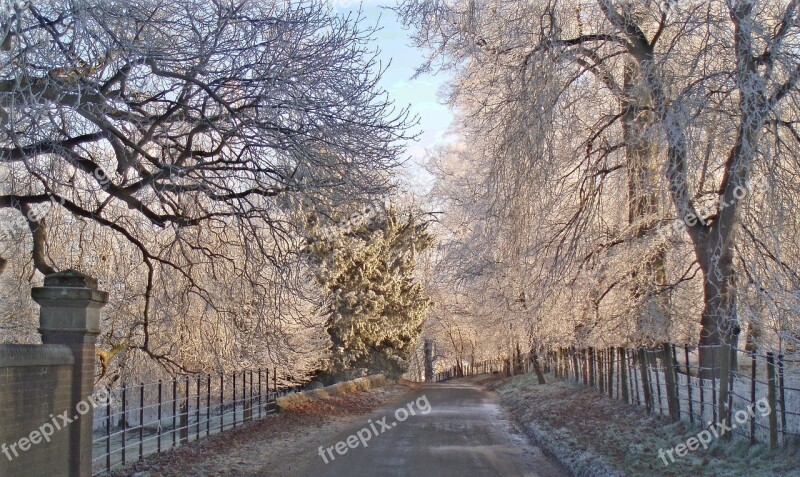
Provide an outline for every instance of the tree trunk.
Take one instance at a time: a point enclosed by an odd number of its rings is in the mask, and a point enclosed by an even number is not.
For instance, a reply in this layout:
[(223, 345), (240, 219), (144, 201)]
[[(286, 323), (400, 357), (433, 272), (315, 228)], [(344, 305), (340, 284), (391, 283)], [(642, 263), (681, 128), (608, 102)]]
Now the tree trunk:
[(740, 96), (740, 116), (737, 137), (724, 168), (720, 190), (718, 214), (704, 219), (699, 216), (693, 201), (687, 174), (689, 159), (688, 121), (670, 107), (667, 90), (664, 86), (653, 46), (644, 39), (634, 17), (621, 15), (607, 3), (600, 3), (606, 18), (625, 33), (631, 44), (629, 51), (637, 63), (642, 84), (646, 87), (654, 116), (663, 126), (667, 145), (667, 161), (665, 172), (669, 184), (670, 196), (677, 212), (677, 218), (685, 224), (703, 273), (704, 285), (704, 308), (701, 320), (700, 353), (701, 376), (710, 377), (719, 376), (719, 364), (735, 366), (727, 360), (731, 357), (730, 348), (716, 345), (736, 346), (738, 338), (732, 257), (734, 241), (734, 230), (738, 222), (738, 213), (741, 208), (739, 189), (744, 188), (754, 160), (759, 135), (770, 107), (765, 94), (764, 82), (752, 53), (754, 48), (751, 28), (740, 27), (750, 21), (754, 4), (750, 2), (732, 3), (731, 18), (735, 25), (734, 44), (736, 55), (736, 80)]
[(537, 377), (538, 384), (545, 384), (545, 379), (542, 367), (539, 361), (538, 356), (536, 352), (532, 350), (530, 356), (534, 371)]
[[(651, 136), (655, 121), (651, 99), (643, 82), (636, 61), (628, 60), (625, 66), (624, 77), (624, 99), (622, 103), (623, 114), (622, 119), (625, 148), (628, 195), (628, 223), (636, 226), (636, 237), (643, 237), (657, 226), (655, 220), (660, 208), (657, 192), (657, 180), (658, 146)], [(635, 284), (632, 292), (634, 303), (640, 304), (631, 338), (635, 342), (651, 344), (669, 340), (668, 332), (669, 326), (667, 314), (667, 295), (657, 293), (666, 282), (665, 261), (665, 251), (662, 249), (644, 257), (643, 266), (638, 272), (634, 270), (633, 275)]]
[[(736, 351), (740, 329), (737, 318), (736, 305), (735, 274), (732, 262), (732, 248), (720, 243), (713, 229), (700, 235), (703, 255), (698, 257), (704, 277), (704, 308), (701, 319), (701, 327), (699, 357), (701, 370), (700, 375), (706, 379), (728, 377), (721, 375), (721, 371), (736, 370)], [(717, 251), (721, 251), (716, 261)], [(723, 386), (727, 391), (727, 386)]]
[(433, 342), (429, 339), (424, 339), (424, 376), (425, 382), (432, 382), (434, 378), (433, 375)]

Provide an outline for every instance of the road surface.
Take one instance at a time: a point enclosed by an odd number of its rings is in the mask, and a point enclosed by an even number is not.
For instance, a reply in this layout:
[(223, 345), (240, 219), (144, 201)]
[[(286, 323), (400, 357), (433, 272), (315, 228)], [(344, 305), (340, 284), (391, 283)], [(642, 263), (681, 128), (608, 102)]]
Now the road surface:
[(415, 394), (376, 411), (362, 423), (344, 430), (337, 436), (319, 441), (319, 446), (297, 457), (288, 476), (348, 477), (379, 476), (472, 477), (495, 476), (558, 477), (569, 475), (567, 470), (543, 454), (539, 448), (530, 445), (526, 438), (518, 433), (499, 408), (496, 395), (475, 386), (458, 382), (423, 385)]

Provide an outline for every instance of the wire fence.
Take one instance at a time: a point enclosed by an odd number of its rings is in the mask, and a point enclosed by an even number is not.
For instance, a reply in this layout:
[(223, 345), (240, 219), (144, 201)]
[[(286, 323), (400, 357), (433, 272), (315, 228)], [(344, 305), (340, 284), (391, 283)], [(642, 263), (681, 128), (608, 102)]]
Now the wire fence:
[[(648, 412), (666, 416), (675, 421), (682, 420), (703, 427), (722, 423), (728, 425), (733, 433), (755, 442), (769, 443), (772, 448), (800, 441), (800, 359), (773, 352), (757, 352), (735, 349), (725, 346), (697, 346), (665, 344), (655, 348), (561, 348), (546, 352), (539, 370), (592, 387), (614, 399), (644, 407)], [(503, 372), (508, 376), (530, 372), (538, 363), (534, 354), (509, 358), (494, 359), (473, 364), (461, 362), (435, 375), (437, 381), (468, 375)], [(699, 366), (701, 353), (708, 353), (711, 365)]]
[(147, 455), (160, 453), (207, 436), (240, 426), (244, 423), (275, 413), (277, 397), (302, 390), (302, 386), (291, 386), (279, 379), (276, 371), (258, 369), (227, 373), (184, 376), (131, 386), (124, 385), (111, 391), (106, 405), (95, 409), (94, 416), (93, 458), (92, 475), (101, 475), (119, 466), (143, 459)]

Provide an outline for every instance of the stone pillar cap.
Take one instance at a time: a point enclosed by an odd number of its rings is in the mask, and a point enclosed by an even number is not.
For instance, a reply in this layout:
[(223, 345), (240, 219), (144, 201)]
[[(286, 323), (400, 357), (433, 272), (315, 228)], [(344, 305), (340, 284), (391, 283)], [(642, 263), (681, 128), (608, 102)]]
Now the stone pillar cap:
[(69, 269), (48, 275), (44, 279), (44, 287), (86, 288), (97, 289), (98, 285), (97, 279), (73, 269)]

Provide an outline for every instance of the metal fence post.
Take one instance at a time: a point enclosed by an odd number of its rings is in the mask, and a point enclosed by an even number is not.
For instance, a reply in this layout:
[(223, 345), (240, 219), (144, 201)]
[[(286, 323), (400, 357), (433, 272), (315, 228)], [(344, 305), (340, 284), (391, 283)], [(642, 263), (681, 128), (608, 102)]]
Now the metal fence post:
[(201, 397), (201, 376), (198, 374), (196, 378), (196, 407), (195, 411), (196, 423), (196, 440), (198, 440), (200, 436), (200, 430), (201, 424), (200, 419)]
[(158, 421), (157, 434), (157, 452), (162, 453), (162, 390), (163, 384), (162, 380), (158, 380), (158, 408), (157, 415)]
[(106, 470), (110, 470), (111, 466), (111, 438), (112, 416), (111, 400), (112, 401), (110, 394), (111, 390), (109, 387), (109, 395), (106, 404), (106, 466)]
[(689, 357), (689, 350), (688, 345), (684, 345), (684, 350), (686, 374), (687, 383), (688, 403), (688, 411), (689, 415), (690, 423), (694, 423), (693, 405), (693, 401), (691, 381), (691, 375)]
[(122, 389), (122, 453), (122, 464), (124, 465), (126, 462), (126, 458), (127, 418), (127, 386), (123, 382)]
[(144, 434), (143, 436), (144, 426), (144, 383), (140, 383), (140, 396), (139, 402), (140, 406), (139, 411), (139, 460), (141, 461), (143, 458), (143, 442)]
[[(756, 391), (756, 382), (757, 374), (756, 370), (757, 360), (757, 355), (756, 351), (751, 351), (751, 375), (750, 398), (750, 402), (751, 406), (755, 401)], [(756, 425), (755, 418), (755, 414), (751, 412), (750, 425), (750, 443), (753, 444), (755, 443), (755, 429)]]
[(189, 376), (186, 376), (185, 387), (185, 395), (183, 401), (182, 399), (180, 414), (179, 443), (183, 444), (189, 441), (189, 406), (190, 399), (189, 380)]
[(614, 364), (614, 357), (613, 348), (607, 348), (606, 352), (607, 358), (607, 367), (608, 375), (607, 380), (608, 394), (609, 398), (614, 399), (614, 386), (613, 382)]
[(781, 414), (781, 432), (784, 445), (786, 445), (786, 406), (785, 397), (784, 374), (784, 356), (780, 353), (778, 356), (778, 375), (779, 395)]
[(172, 386), (172, 430), (172, 447), (175, 448), (177, 441), (177, 434), (178, 430), (177, 425), (177, 377), (174, 376)]

